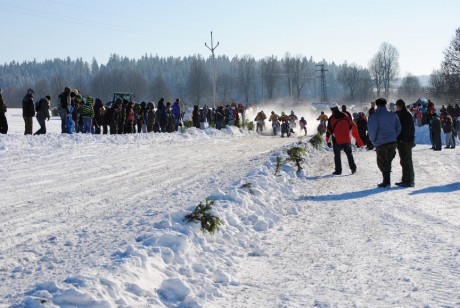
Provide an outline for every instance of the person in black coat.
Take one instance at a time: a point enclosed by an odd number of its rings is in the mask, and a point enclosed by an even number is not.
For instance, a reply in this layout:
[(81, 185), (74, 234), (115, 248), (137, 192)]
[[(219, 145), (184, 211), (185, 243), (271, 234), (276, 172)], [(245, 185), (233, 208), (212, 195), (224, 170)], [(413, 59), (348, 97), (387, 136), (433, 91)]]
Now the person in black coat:
[(200, 121), (201, 117), (200, 116), (199, 106), (198, 105), (194, 105), (192, 115), (192, 119), (194, 127), (199, 128), (201, 128)]
[(122, 103), (122, 101), (119, 97), (115, 102), (112, 102), (111, 107), (106, 110), (104, 115), (103, 118), (103, 134), (107, 134), (108, 132), (108, 126), (110, 129), (110, 134), (117, 134), (118, 132), (118, 122), (119, 110)]
[(2, 89), (0, 89), (0, 134), (7, 134), (8, 128), (8, 123), (5, 114), (7, 112), (7, 108), (4, 102), (3, 96)]
[(160, 131), (163, 133), (165, 133), (168, 120), (168, 116), (166, 110), (166, 108), (164, 102), (164, 98), (161, 98), (158, 103), (157, 108), (155, 115), (156, 121), (158, 121), (160, 126)]
[(431, 128), (431, 133), (433, 145), (433, 150), (437, 151), (441, 151), (442, 147), (441, 134), (441, 129), (442, 127), (441, 122), (439, 118), (436, 113), (432, 113)]
[(26, 135), (30, 134), (31, 136), (33, 133), (33, 117), (35, 117), (35, 106), (33, 98), (33, 94), (35, 93), (33, 89), (28, 89), (27, 93), (24, 97), (22, 103), (23, 116), (25, 124), (25, 130), (24, 134)]
[(94, 110), (94, 120), (95, 134), (100, 134), (101, 132), (101, 127), (103, 124), (103, 118), (105, 109), (102, 101), (98, 98), (95, 99), (95, 104), (93, 108)]
[(412, 156), (412, 148), (416, 145), (414, 144), (415, 136), (415, 127), (414, 120), (411, 114), (407, 109), (405, 103), (402, 99), (396, 100), (396, 113), (400, 121), (401, 125), (401, 131), (397, 138), (397, 147), (398, 153), (400, 157), (400, 162), (402, 169), (402, 180), (395, 184), (402, 187), (414, 187), (414, 172)]
[(363, 142), (364, 144), (368, 144), (368, 140), (367, 131), (368, 128), (367, 125), (368, 124), (367, 119), (364, 113), (363, 112), (359, 112), (357, 116), (356, 123), (358, 131), (359, 136)]

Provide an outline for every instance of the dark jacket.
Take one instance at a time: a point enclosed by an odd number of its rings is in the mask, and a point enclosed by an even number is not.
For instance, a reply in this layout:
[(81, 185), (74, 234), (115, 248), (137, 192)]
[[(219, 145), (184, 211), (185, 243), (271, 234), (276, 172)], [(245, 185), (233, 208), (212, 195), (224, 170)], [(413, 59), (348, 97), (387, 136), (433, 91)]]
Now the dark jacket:
[(26, 94), (26, 95), (23, 99), (22, 103), (23, 115), (25, 117), (34, 117), (35, 115), (35, 107), (32, 95), (28, 94)]
[(0, 98), (0, 114), (3, 115), (7, 112), (7, 108), (5, 104), (4, 103), (3, 97), (1, 95)]
[(117, 116), (118, 114), (117, 109), (119, 108), (117, 104), (116, 103), (112, 103), (111, 107), (107, 109), (103, 117), (103, 123), (106, 125), (110, 125), (117, 124), (117, 120), (118, 120)]
[(69, 111), (71, 103), (70, 92), (62, 92), (58, 97), (59, 105), (58, 105), (60, 109), (66, 109)]
[(168, 115), (166, 111), (166, 108), (162, 99), (158, 103), (158, 108), (155, 113), (156, 119), (159, 123), (160, 127), (163, 127), (167, 125), (168, 119)]
[(47, 99), (43, 98), (39, 100), (39, 109), (37, 110), (36, 117), (50, 118), (49, 107), (49, 103)]
[(193, 123), (196, 128), (200, 128), (200, 114), (199, 107), (196, 105), (195, 104), (192, 114), (192, 119)]
[(396, 112), (401, 124), (401, 131), (399, 135), (397, 137), (397, 142), (414, 142), (415, 136), (415, 126), (413, 118), (411, 114), (407, 109), (408, 108), (402, 108), (400, 111)]
[(96, 98), (94, 108), (93, 106), (94, 112), (94, 116), (95, 124), (98, 126), (102, 125), (102, 119), (103, 115), (101, 114), (101, 110), (102, 108), (102, 111), (104, 106), (102, 101), (98, 98)]
[(431, 130), (433, 135), (438, 134), (440, 135), (441, 133), (441, 122), (439, 118), (433, 116), (431, 123)]
[(447, 118), (443, 124), (443, 132), (446, 133), (451, 133), (453, 130), (453, 124), (451, 120), (451, 119)]

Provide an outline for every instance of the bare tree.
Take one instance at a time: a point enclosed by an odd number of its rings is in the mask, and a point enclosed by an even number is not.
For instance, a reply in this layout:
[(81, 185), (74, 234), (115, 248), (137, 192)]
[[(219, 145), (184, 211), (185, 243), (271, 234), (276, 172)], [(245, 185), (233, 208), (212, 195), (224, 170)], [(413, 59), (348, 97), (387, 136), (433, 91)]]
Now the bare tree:
[(398, 92), (399, 96), (409, 98), (413, 98), (419, 95), (422, 90), (422, 87), (418, 78), (417, 77), (410, 74), (406, 74), (408, 75), (401, 80), (401, 84), (398, 90)]
[(124, 77), (124, 82), (126, 85), (125, 87), (131, 92), (135, 95), (135, 97), (141, 100), (145, 98), (147, 89), (147, 82), (143, 76), (138, 72), (134, 70), (129, 70), (125, 72)]
[(192, 61), (188, 77), (187, 82), (188, 93), (194, 104), (200, 104), (203, 98), (210, 93), (211, 89), (211, 80), (209, 75), (206, 71), (204, 62), (202, 58), (197, 58)]
[(380, 47), (380, 51), (382, 56), (383, 64), (383, 78), (384, 94), (388, 99), (389, 93), (390, 83), (396, 79), (399, 73), (399, 52), (395, 47), (385, 41)]
[(443, 72), (440, 70), (434, 70), (431, 75), (430, 78), (428, 89), (427, 89), (431, 96), (439, 98), (443, 98), (446, 94), (448, 92), (446, 83)]
[(169, 88), (164, 79), (161, 75), (157, 75), (157, 76), (154, 80), (151, 87), (150, 88), (150, 92), (149, 94), (155, 101), (160, 99), (162, 97), (170, 97), (171, 95)]
[(293, 68), (291, 73), (292, 75), (292, 85), (295, 92), (295, 97), (297, 101), (300, 101), (300, 98), (302, 91), (306, 85), (314, 80), (315, 67), (310, 64), (306, 58), (298, 56), (293, 59)]
[(255, 77), (256, 73), (255, 68), (255, 59), (250, 56), (243, 56), (238, 62), (238, 82), (243, 92), (246, 104), (249, 104), (250, 91), (255, 81)]
[(220, 99), (221, 103), (222, 102), (230, 101), (234, 90), (235, 80), (230, 74), (225, 73), (218, 75), (216, 84), (217, 84), (218, 95), (217, 95)]
[(70, 85), (62, 73), (56, 73), (50, 80), (50, 86), (52, 93), (61, 93), (64, 89), (65, 86), (69, 86), (70, 88)]
[(380, 51), (370, 60), (369, 65), (369, 71), (370, 73), (376, 89), (377, 96), (380, 97), (381, 90), (383, 85), (384, 74), (383, 65), (383, 57)]
[(267, 92), (268, 99), (271, 100), (274, 98), (275, 89), (279, 81), (280, 77), (280, 69), (278, 61), (274, 55), (264, 60), (262, 60), (263, 68), (262, 72), (263, 76), (264, 86)]
[(50, 94), (50, 89), (48, 81), (44, 79), (39, 79), (41, 80), (36, 81), (34, 87), (35, 92), (39, 95), (43, 97)]
[(348, 89), (349, 96), (352, 101), (355, 99), (355, 93), (360, 82), (360, 72), (361, 68), (358, 65), (354, 64), (348, 65), (346, 61), (338, 73), (338, 79), (341, 84), (346, 88)]
[(366, 101), (368, 101), (369, 98), (373, 96), (373, 82), (370, 73), (366, 68), (362, 68), (359, 72), (359, 80), (358, 85), (356, 89), (356, 98), (362, 103)]
[(284, 60), (281, 63), (283, 67), (283, 73), (286, 77), (288, 94), (291, 100), (292, 100), (292, 94), (293, 82), (292, 78), (293, 78), (295, 63), (295, 59), (291, 57), (289, 53), (286, 53)]
[(399, 53), (397, 49), (393, 46), (387, 42), (383, 42), (375, 56), (370, 60), (369, 66), (369, 70), (373, 79), (377, 92), (377, 96), (380, 96), (381, 89), (383, 88), (385, 97), (389, 97), (389, 91), (391, 82), (395, 80), (399, 73)]
[(94, 75), (91, 81), (90, 86), (93, 95), (98, 98), (102, 99), (104, 101), (108, 101), (112, 99), (113, 89), (107, 70), (102, 68), (99, 72)]

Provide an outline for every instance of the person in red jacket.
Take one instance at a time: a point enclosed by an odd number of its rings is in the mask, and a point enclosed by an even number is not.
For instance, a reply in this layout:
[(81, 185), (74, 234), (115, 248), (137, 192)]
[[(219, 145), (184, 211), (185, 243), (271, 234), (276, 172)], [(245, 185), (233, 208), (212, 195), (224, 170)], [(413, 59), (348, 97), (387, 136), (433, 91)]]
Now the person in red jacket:
[(349, 166), (353, 175), (355, 173), (357, 168), (354, 160), (350, 143), (351, 143), (351, 134), (353, 126), (353, 122), (348, 115), (340, 111), (336, 102), (329, 105), (333, 114), (328, 119), (326, 135), (326, 140), (328, 147), (332, 147), (334, 152), (334, 158), (335, 168), (334, 175), (339, 175), (342, 173), (341, 152), (343, 150), (347, 157)]

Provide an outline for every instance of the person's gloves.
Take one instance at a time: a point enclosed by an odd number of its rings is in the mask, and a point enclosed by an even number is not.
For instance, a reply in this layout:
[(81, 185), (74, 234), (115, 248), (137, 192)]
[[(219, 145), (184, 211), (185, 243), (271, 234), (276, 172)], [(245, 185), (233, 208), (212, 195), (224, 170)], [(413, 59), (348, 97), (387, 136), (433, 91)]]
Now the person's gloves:
[(332, 147), (332, 143), (331, 142), (327, 142), (327, 145), (330, 149)]

